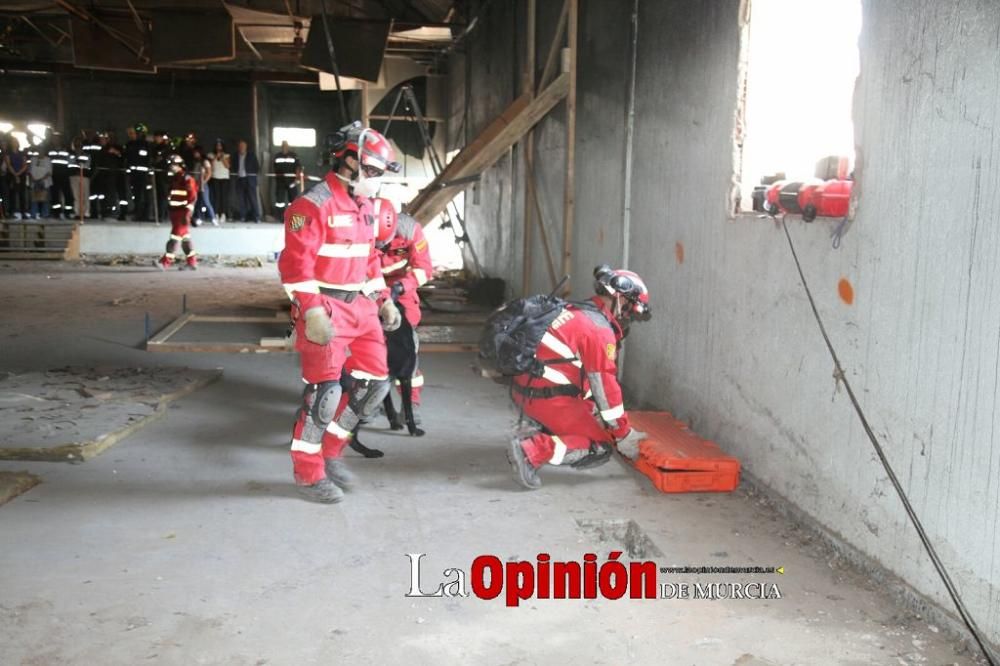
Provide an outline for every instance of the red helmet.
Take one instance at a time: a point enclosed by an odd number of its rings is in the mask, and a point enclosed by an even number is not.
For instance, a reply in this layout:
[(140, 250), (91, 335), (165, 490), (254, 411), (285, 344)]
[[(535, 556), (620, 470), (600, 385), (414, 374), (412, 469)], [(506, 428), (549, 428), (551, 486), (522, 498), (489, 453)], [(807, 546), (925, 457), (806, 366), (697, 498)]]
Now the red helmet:
[(389, 243), (395, 235), (397, 227), (397, 212), (392, 202), (384, 198), (375, 198), (373, 201), (373, 207), (375, 215), (376, 234), (375, 241), (377, 246), (381, 247)]
[[(358, 157), (362, 168), (377, 170), (377, 173), (368, 173), (369, 176), (379, 175), (383, 172), (387, 171), (395, 173), (401, 171), (401, 165), (395, 161), (395, 152), (388, 140), (380, 133), (373, 129), (363, 127), (358, 121), (338, 131), (332, 154), (337, 158), (342, 158), (349, 152), (355, 153)], [(358, 149), (363, 144), (363, 149)]]
[(648, 289), (640, 276), (632, 271), (621, 269), (613, 269), (607, 265), (602, 265), (594, 268), (595, 290), (598, 295), (618, 296), (622, 297), (625, 303), (620, 314), (622, 319), (646, 321), (651, 318)]

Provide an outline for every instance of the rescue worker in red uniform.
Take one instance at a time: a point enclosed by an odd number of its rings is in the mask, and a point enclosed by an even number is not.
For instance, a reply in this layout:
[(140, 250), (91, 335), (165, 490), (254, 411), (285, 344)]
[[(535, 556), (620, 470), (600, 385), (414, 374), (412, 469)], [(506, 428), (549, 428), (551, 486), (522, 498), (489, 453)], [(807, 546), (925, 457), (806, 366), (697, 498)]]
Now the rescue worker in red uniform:
[[(389, 390), (384, 331), (397, 329), (402, 317), (389, 298), (374, 247), (375, 223), (372, 200), (384, 171), (399, 171), (393, 148), (381, 134), (356, 123), (341, 130), (334, 144), (332, 168), (323, 181), (298, 198), (285, 211), (285, 246), (278, 263), (282, 283), (293, 303), (295, 347), (300, 357), (302, 378), (306, 385), (292, 434), (291, 451), (295, 481), (305, 498), (326, 503), (338, 502), (356, 480), (340, 458), (356, 424), (375, 410)], [(349, 352), (352, 360), (350, 390), (343, 395), (339, 379)]]
[(186, 173), (183, 158), (177, 154), (173, 154), (168, 157), (167, 164), (170, 175), (168, 195), (168, 204), (171, 227), (170, 239), (167, 243), (165, 254), (155, 263), (162, 271), (171, 267), (175, 261), (178, 242), (185, 256), (186, 266), (192, 270), (197, 270), (197, 258), (190, 237), (190, 227), (193, 213), (198, 194), (198, 186), (194, 178)]
[[(382, 251), (381, 270), (390, 290), (396, 284), (402, 285), (403, 291), (397, 300), (404, 311), (404, 317), (413, 329), (414, 342), (419, 354), (419, 341), (416, 330), (421, 318), (420, 299), (417, 290), (429, 280), (433, 271), (429, 248), (421, 225), (412, 217), (404, 213), (399, 213), (394, 235)], [(418, 364), (411, 379), (413, 416), (416, 424), (420, 425), (419, 407), (424, 378)], [(398, 378), (396, 384), (399, 391)]]
[(594, 270), (596, 295), (584, 303), (567, 305), (549, 326), (536, 353), (536, 358), (544, 364), (544, 375), (539, 378), (527, 374), (514, 376), (511, 399), (536, 426), (522, 431), (511, 439), (507, 455), (516, 480), (529, 490), (541, 487), (538, 471), (543, 465), (568, 465), (582, 470), (606, 463), (616, 442), (620, 453), (632, 459), (638, 453), (638, 444), (647, 435), (630, 427), (617, 377), (616, 359), (619, 346), (633, 321), (647, 321), (650, 317), (648, 290), (640, 277), (633, 272), (600, 266)]

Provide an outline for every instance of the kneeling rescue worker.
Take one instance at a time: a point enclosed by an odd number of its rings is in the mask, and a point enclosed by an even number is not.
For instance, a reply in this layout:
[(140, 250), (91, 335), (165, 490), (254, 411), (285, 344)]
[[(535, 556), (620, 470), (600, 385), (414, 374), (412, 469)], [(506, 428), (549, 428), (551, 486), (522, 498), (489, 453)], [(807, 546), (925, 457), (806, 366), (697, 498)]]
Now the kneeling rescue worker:
[[(332, 168), (323, 181), (298, 198), (285, 210), (285, 246), (278, 263), (282, 283), (292, 302), (292, 317), (295, 324), (295, 348), (299, 353), (305, 389), (292, 434), (291, 451), (295, 481), (305, 498), (326, 503), (338, 502), (357, 480), (340, 458), (359, 420), (371, 415), (390, 389), (384, 331), (398, 329), (402, 317), (388, 295), (375, 246), (375, 220), (372, 199), (377, 193), (380, 178), (385, 171), (399, 172), (393, 148), (380, 133), (355, 123), (339, 131), (332, 147)], [(343, 394), (339, 380), (349, 351), (351, 358), (351, 389)]]
[(516, 480), (529, 490), (541, 487), (538, 471), (543, 465), (567, 465), (580, 469), (596, 467), (609, 460), (614, 442), (625, 457), (634, 458), (638, 452), (638, 444), (647, 434), (630, 427), (617, 377), (616, 360), (619, 346), (634, 321), (648, 321), (651, 316), (648, 291), (642, 279), (633, 272), (600, 265), (594, 270), (596, 295), (588, 301), (568, 304), (546, 329), (535, 356), (545, 367), (541, 378), (525, 374), (513, 377), (512, 399), (539, 428), (526, 432), (522, 431), (509, 442), (508, 457)]
[(172, 154), (168, 157), (167, 164), (170, 175), (168, 195), (169, 215), (171, 226), (171, 233), (164, 255), (155, 263), (162, 270), (169, 268), (175, 261), (178, 242), (185, 255), (187, 268), (194, 270), (197, 268), (197, 258), (190, 237), (190, 227), (193, 213), (198, 194), (198, 187), (193, 177), (186, 173), (183, 159), (177, 154)]

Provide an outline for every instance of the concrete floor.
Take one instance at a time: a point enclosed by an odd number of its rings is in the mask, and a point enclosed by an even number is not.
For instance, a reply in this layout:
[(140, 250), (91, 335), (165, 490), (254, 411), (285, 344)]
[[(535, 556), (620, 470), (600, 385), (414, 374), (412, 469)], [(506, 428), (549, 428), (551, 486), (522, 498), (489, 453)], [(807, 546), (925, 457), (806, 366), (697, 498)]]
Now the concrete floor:
[[(165, 274), (137, 267), (108, 269), (52, 264), (0, 265), (0, 370), (12, 371), (82, 364), (223, 366), (223, 380), (175, 403), (168, 416), (84, 465), (0, 462), (0, 469), (28, 469), (42, 476), (43, 484), (0, 509), (0, 641), (3, 664), (350, 664), (546, 664), (558, 661), (603, 664), (941, 664), (977, 662), (941, 630), (891, 603), (882, 592), (745, 489), (729, 495), (664, 496), (617, 460), (589, 473), (546, 472), (540, 492), (521, 492), (512, 482), (504, 456), (505, 434), (514, 418), (502, 388), (471, 375), (468, 355), (426, 355), (425, 439), (371, 432), (365, 441), (388, 452), (383, 460), (350, 459), (364, 485), (337, 506), (321, 506), (299, 500), (291, 484), (287, 436), (301, 385), (292, 355), (172, 355), (140, 352), (145, 311), (159, 328), (177, 314), (183, 292), (192, 310), (206, 312), (241, 306), (273, 307), (282, 300), (273, 269), (217, 269)], [(480, 553), (529, 560), (544, 550), (557, 559), (576, 559), (593, 550), (603, 558), (611, 547), (578, 530), (575, 519), (632, 519), (664, 553), (659, 565), (784, 565), (786, 574), (762, 579), (780, 584), (781, 600), (529, 601), (512, 610), (496, 599), (406, 599), (410, 569), (404, 553), (424, 552), (425, 587), (435, 587), (445, 567), (467, 568)], [(674, 582), (704, 582), (700, 576), (676, 576)]]

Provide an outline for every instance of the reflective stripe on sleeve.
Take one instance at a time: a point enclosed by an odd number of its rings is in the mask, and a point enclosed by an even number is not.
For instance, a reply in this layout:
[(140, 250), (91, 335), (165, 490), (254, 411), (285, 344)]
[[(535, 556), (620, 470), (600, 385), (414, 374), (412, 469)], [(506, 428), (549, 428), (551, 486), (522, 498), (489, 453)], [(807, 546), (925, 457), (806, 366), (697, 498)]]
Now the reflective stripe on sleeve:
[(388, 274), (400, 269), (404, 268), (408, 263), (408, 259), (404, 259), (388, 266), (384, 266), (382, 269), (382, 274)]
[(623, 405), (619, 405), (615, 407), (601, 411), (600, 414), (603, 420), (610, 421), (620, 418), (626, 413)]
[(290, 299), (294, 300), (294, 292), (298, 291), (299, 292), (313, 294), (318, 294), (320, 285), (318, 281), (314, 280), (310, 280), (306, 281), (293, 283), (284, 283), (283, 286)]
[(323, 244), (318, 251), (319, 256), (335, 258), (345, 258), (368, 257), (371, 253), (371, 247), (365, 243), (355, 243), (351, 244)]
[(419, 286), (421, 286), (428, 282), (428, 277), (426, 271), (420, 268), (414, 268), (413, 273)]

